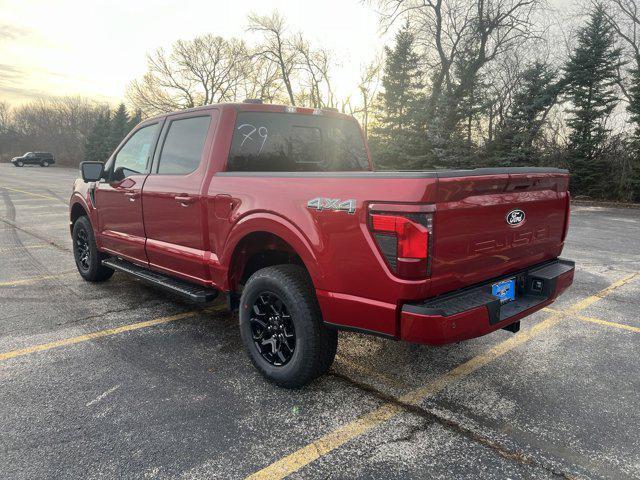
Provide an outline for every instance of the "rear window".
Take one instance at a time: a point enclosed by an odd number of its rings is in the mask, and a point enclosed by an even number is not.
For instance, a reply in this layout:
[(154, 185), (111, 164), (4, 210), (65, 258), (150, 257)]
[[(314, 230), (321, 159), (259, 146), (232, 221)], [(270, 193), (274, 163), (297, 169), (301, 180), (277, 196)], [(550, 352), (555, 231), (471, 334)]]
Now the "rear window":
[(173, 174), (184, 175), (192, 172), (199, 166), (210, 122), (210, 116), (202, 116), (173, 120), (170, 125), (160, 154), (158, 174)]
[(369, 170), (369, 162), (360, 130), (355, 120), (296, 114), (264, 112), (239, 112), (236, 124), (226, 171), (242, 171), (265, 172), (281, 171), (294, 172), (352, 171)]

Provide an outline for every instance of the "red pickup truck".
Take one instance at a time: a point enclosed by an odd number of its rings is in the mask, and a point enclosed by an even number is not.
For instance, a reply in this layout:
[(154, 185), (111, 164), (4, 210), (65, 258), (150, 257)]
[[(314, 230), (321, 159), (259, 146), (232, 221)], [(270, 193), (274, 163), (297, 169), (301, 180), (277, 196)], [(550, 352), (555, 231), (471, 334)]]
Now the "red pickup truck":
[(91, 282), (105, 281), (117, 269), (199, 303), (213, 300), (218, 292), (225, 292), (230, 309), (238, 309), (241, 336), (252, 362), (265, 377), (283, 387), (301, 387), (328, 370), (336, 353), (338, 329), (364, 332), (400, 340), (435, 345), (461, 341), (500, 329), (517, 332), (522, 318), (549, 304), (573, 282), (574, 263), (560, 258), (569, 223), (568, 173), (554, 168), (496, 168), (437, 171), (373, 171), (366, 142), (355, 118), (332, 111), (250, 103), (211, 105), (152, 118), (137, 125), (106, 163), (84, 161), (70, 201), (70, 223), (75, 259), (81, 277)]

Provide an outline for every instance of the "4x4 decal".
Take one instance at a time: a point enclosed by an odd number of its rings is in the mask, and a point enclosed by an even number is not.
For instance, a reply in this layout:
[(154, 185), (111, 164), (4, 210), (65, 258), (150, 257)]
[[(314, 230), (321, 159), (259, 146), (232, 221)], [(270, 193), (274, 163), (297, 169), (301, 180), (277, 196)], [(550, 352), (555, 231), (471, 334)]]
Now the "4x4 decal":
[(317, 197), (307, 201), (307, 207), (319, 211), (327, 210), (336, 211), (344, 211), (350, 214), (354, 214), (356, 210), (356, 200), (354, 199), (343, 200), (339, 199)]

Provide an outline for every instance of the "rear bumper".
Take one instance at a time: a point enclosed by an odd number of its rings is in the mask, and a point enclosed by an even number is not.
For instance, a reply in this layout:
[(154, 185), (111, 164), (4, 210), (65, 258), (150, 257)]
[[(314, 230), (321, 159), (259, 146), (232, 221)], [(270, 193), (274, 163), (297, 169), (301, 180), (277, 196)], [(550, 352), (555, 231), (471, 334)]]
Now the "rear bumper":
[[(551, 303), (572, 284), (575, 266), (574, 262), (563, 259), (556, 259), (501, 278), (419, 303), (410, 303), (403, 305), (400, 316), (400, 333), (401, 340), (418, 343), (437, 345), (460, 341), (484, 335), (507, 326), (534, 312), (543, 308)], [(491, 285), (501, 280), (516, 278), (516, 300), (503, 305), (491, 295)]]

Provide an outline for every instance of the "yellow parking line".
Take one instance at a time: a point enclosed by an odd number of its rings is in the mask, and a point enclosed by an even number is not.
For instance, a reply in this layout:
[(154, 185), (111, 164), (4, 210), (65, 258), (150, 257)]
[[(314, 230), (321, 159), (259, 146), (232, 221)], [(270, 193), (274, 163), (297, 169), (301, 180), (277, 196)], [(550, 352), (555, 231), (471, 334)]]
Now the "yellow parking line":
[(0, 282), (0, 287), (14, 286), (31, 284), (43, 280), (59, 278), (78, 273), (74, 270), (58, 274), (45, 275), (16, 280), (6, 281)]
[(68, 219), (64, 219), (57, 222), (54, 222), (46, 224), (33, 224), (35, 225), (29, 224), (20, 224), (21, 227), (24, 227), (33, 229), (50, 228), (54, 228), (63, 227), (66, 229), (70, 228), (69, 227), (69, 221)]
[(52, 245), (48, 244), (37, 244), (33, 245), (25, 245), (13, 247), (4, 248), (0, 247), (0, 254), (6, 253), (15, 252), (23, 248), (30, 250), (33, 249), (39, 249), (43, 248), (52, 247)]
[(63, 204), (59, 203), (53, 204), (34, 203), (34, 204), (23, 205), (19, 204), (14, 204), (16, 211), (20, 212), (44, 209), (52, 210), (50, 209), (61, 208), (60, 212), (64, 212), (68, 210), (68, 205)]
[(616, 282), (615, 282), (603, 290), (591, 296), (584, 299), (573, 307), (567, 310), (575, 312), (584, 309), (603, 298), (607, 296), (615, 290), (620, 287), (632, 281), (640, 276), (640, 272), (636, 272), (631, 274), (624, 277)]
[[(640, 333), (640, 327), (637, 327), (616, 322), (608, 321), (597, 318), (582, 315), (578, 314), (573, 314), (572, 316), (580, 320), (593, 323), (616, 328), (630, 331)], [(562, 311), (546, 307), (545, 310), (554, 313), (563, 313)]]
[[(561, 313), (554, 314), (531, 328), (498, 344), (486, 352), (477, 356), (447, 372), (425, 386), (412, 391), (399, 398), (402, 403), (417, 405), (427, 397), (436, 394), (457, 380), (465, 377), (560, 322), (566, 313), (574, 314), (610, 294), (617, 288), (633, 280), (640, 273), (634, 273), (625, 277), (599, 292), (580, 301)], [(349, 423), (338, 428), (315, 441), (290, 454), (248, 477), (248, 479), (282, 479), (355, 438), (371, 430), (404, 411), (401, 405), (389, 402)]]
[[(57, 212), (53, 212), (41, 213), (37, 212), (28, 216), (28, 220), (37, 220), (44, 217), (58, 217), (68, 222), (69, 218), (69, 214), (66, 210), (62, 210)], [(18, 214), (22, 213), (22, 211), (18, 209)], [(21, 218), (16, 219), (19, 220), (26, 220)]]
[[(201, 311), (190, 311), (170, 316), (160, 317), (155, 319), (103, 330), (42, 344), (35, 345), (21, 349), (0, 353), (0, 361), (56, 348), (75, 344), (95, 339), (114, 335), (157, 325), (185, 319), (193, 316)], [(223, 305), (201, 310), (207, 312), (213, 312), (222, 310), (227, 308)]]
[(34, 230), (31, 226), (27, 226), (19, 224), (15, 221), (0, 216), (0, 221), (8, 225), (17, 230), (21, 231), (50, 245), (59, 249), (67, 251), (71, 251), (71, 249), (63, 244), (59, 243), (58, 242), (47, 237), (44, 234)]
[(33, 193), (31, 192), (18, 189), (2, 186), (3, 189), (21, 193), (36, 197), (54, 200), (59, 201), (59, 199), (55, 197), (51, 196)]
[(62, 227), (69, 228), (69, 220), (62, 217), (60, 221), (43, 224), (29, 224), (19, 223), (15, 221), (10, 221), (0, 217), (0, 221), (1, 221), (12, 227), (17, 228), (22, 230), (26, 229), (30, 229), (53, 228)]
[(17, 216), (16, 221), (20, 222), (28, 220), (38, 220), (44, 217), (57, 217), (67, 222), (69, 221), (69, 212), (65, 210), (61, 210), (56, 212), (33, 212), (27, 215), (23, 215), (24, 212), (21, 210), (17, 210), (18, 215)]
[(628, 325), (615, 322), (607, 321), (596, 318), (585, 316), (579, 315), (575, 315), (575, 317), (583, 321), (599, 324), (620, 329), (628, 330), (633, 332), (640, 333), (640, 328)]

